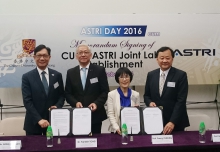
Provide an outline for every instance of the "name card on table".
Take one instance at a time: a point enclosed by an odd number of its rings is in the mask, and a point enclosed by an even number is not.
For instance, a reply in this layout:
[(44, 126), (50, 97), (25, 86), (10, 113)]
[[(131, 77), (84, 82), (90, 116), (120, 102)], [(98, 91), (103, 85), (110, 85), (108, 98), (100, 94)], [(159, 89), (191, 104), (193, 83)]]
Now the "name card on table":
[(22, 140), (8, 140), (6, 141), (0, 141), (0, 150), (20, 150), (22, 146), (21, 141)]
[(151, 142), (152, 140), (152, 144), (173, 144), (173, 136), (171, 135), (152, 135)]
[(220, 134), (212, 134), (212, 141), (215, 142), (220, 142)]
[(84, 138), (82, 139), (76, 139), (76, 148), (84, 148), (93, 147), (97, 147), (97, 138)]

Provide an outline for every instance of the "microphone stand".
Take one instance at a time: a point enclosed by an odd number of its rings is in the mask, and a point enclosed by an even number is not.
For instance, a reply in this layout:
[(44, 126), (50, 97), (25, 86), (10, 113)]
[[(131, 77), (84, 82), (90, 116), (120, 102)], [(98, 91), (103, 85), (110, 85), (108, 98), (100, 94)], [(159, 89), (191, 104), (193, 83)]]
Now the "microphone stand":
[(3, 104), (1, 102), (1, 98), (0, 100), (0, 107), (1, 119), (2, 121), (2, 112)]

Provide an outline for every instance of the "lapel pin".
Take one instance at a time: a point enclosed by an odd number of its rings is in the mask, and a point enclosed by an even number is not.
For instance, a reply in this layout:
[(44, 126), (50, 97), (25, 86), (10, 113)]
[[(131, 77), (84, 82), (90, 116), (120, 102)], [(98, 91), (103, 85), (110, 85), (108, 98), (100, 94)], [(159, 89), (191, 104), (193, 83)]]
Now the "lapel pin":
[(54, 74), (51, 75), (54, 76)]

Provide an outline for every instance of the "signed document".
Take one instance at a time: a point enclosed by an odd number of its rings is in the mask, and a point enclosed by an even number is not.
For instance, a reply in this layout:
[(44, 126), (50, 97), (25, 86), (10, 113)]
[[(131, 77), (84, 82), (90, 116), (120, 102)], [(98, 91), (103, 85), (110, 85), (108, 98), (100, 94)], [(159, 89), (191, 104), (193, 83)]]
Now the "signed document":
[(53, 130), (53, 134), (54, 136), (58, 136), (58, 130), (59, 128), (60, 136), (67, 136), (70, 132), (70, 111), (67, 109), (52, 109), (51, 112), (50, 116), (51, 116), (50, 118), (52, 130)]
[(148, 134), (160, 134), (163, 130), (163, 123), (162, 114), (162, 110), (157, 107), (148, 107), (144, 109), (143, 112), (144, 129), (144, 131)]
[(90, 134), (91, 130), (91, 109), (89, 108), (75, 108), (74, 110), (73, 108), (72, 119), (73, 119), (72, 124), (72, 131), (73, 135), (86, 135)]
[(134, 107), (125, 107), (121, 109), (121, 126), (124, 123), (126, 123), (128, 132), (128, 134), (131, 134), (131, 130), (132, 130), (132, 134), (136, 134), (140, 133), (141, 129), (140, 128), (140, 112), (138, 108)]

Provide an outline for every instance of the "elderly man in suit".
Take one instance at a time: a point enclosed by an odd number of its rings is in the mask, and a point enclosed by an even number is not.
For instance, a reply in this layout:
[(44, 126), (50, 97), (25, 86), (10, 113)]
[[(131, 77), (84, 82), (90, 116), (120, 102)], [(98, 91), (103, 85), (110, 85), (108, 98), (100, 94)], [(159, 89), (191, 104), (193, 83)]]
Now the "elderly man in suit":
[(189, 121), (186, 108), (186, 102), (188, 91), (188, 85), (187, 74), (183, 71), (176, 68), (172, 67), (172, 64), (174, 56), (174, 52), (171, 48), (167, 47), (162, 47), (157, 51), (156, 55), (158, 64), (161, 67), (148, 73), (146, 81), (144, 97), (144, 101), (146, 105), (151, 107), (162, 106), (163, 108), (163, 119), (164, 127), (163, 134), (169, 134), (173, 131), (183, 131), (185, 127), (189, 127)]
[(46, 134), (46, 129), (50, 123), (49, 122), (49, 110), (55, 108), (61, 108), (63, 105), (65, 100), (64, 95), (64, 89), (62, 77), (61, 73), (46, 67), (48, 64), (51, 57), (50, 54), (52, 50), (44, 45), (40, 45), (35, 48), (34, 53), (34, 59), (38, 67), (26, 73), (22, 77), (22, 88), (23, 102), (26, 109), (26, 113), (24, 125), (24, 130), (26, 131), (26, 135), (39, 135)]
[(76, 57), (79, 62), (79, 65), (75, 67), (68, 70), (67, 73), (65, 90), (66, 100), (72, 107), (76, 107), (79, 108), (84, 107), (88, 107), (92, 109), (92, 133), (101, 133), (101, 131), (102, 121), (106, 119), (107, 117), (104, 105), (106, 102), (109, 89), (105, 68), (91, 63), (90, 60), (92, 58), (92, 54), (90, 48), (86, 45), (82, 44), (77, 47), (76, 52)]

